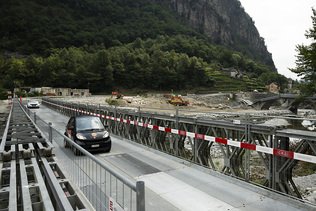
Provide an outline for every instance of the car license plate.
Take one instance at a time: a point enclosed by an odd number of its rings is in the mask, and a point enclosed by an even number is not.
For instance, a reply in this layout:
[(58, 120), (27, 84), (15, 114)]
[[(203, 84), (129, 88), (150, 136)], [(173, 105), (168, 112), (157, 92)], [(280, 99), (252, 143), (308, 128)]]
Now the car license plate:
[(93, 148), (99, 147), (99, 144), (94, 144), (96, 145), (91, 145), (92, 149)]

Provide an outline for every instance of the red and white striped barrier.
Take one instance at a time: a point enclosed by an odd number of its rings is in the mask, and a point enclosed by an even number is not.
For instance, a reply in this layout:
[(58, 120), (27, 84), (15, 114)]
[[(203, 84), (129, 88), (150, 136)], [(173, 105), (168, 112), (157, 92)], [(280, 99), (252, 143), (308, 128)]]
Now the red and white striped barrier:
[(162, 127), (157, 125), (153, 125), (136, 121), (136, 120), (131, 121), (131, 120), (120, 118), (116, 118), (112, 116), (107, 116), (89, 112), (82, 110), (67, 107), (56, 104), (50, 102), (46, 102), (57, 106), (84, 114), (93, 115), (102, 118), (115, 121), (138, 126), (151, 129), (152, 130), (162, 131), (168, 133), (176, 134), (178, 135), (185, 136), (197, 139), (209, 141), (218, 143), (231, 146), (255, 151), (269, 154), (282, 157), (285, 157), (289, 159), (293, 159), (312, 163), (316, 163), (316, 156), (298, 153), (291, 151), (284, 150), (267, 147), (254, 144), (240, 142), (225, 138), (216, 137), (185, 131), (166, 127)]

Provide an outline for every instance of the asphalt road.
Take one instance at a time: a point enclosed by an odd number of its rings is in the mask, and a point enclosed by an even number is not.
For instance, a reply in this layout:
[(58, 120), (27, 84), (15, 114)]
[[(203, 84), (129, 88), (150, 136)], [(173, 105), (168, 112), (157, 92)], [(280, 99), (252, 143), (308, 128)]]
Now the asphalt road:
[[(195, 210), (203, 211), (204, 210), (265, 210), (308, 210), (298, 202), (281, 195), (273, 193), (236, 179), (229, 177), (195, 165), (188, 162), (168, 155), (138, 144), (112, 136), (112, 150), (108, 153), (99, 153), (94, 155), (108, 166), (134, 181), (141, 180), (145, 182), (146, 192), (146, 210), (151, 211), (165, 210), (169, 211), (180, 210), (188, 211)], [(51, 122), (53, 127), (62, 132), (65, 130), (65, 126), (69, 118), (63, 115), (49, 109), (42, 105), (39, 109), (32, 110), (42, 119), (48, 122)], [(60, 151), (66, 152), (56, 147), (56, 158), (61, 153)]]

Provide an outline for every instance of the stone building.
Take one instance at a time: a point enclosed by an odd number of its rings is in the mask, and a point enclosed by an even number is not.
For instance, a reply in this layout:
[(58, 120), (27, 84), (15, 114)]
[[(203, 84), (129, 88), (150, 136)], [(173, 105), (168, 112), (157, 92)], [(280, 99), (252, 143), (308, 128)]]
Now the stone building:
[(279, 93), (280, 89), (280, 88), (276, 83), (272, 82), (272, 83), (266, 86), (267, 90), (272, 93)]
[(32, 88), (31, 87), (30, 92), (36, 92), (40, 93), (45, 96), (65, 96), (63, 97), (70, 96), (90, 96), (91, 94), (89, 91), (89, 89), (81, 89), (63, 88), (43, 87), (39, 87), (41, 88)]

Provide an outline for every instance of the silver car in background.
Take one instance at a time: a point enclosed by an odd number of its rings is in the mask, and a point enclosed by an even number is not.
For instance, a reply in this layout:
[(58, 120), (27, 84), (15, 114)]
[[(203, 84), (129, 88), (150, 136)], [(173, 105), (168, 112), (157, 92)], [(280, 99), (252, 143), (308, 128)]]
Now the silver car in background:
[(40, 105), (39, 101), (36, 100), (32, 100), (27, 103), (27, 108), (39, 108), (40, 106)]

